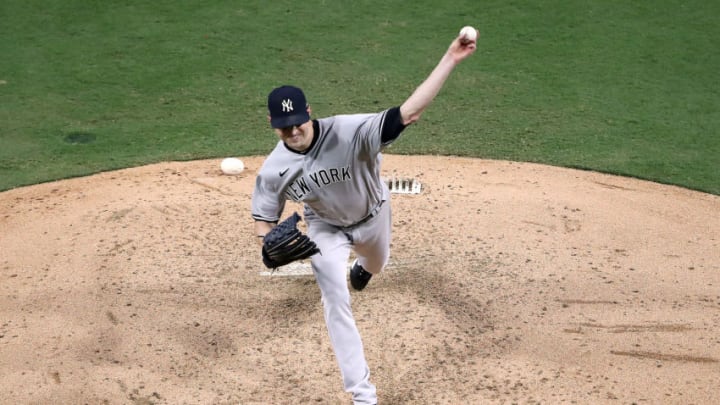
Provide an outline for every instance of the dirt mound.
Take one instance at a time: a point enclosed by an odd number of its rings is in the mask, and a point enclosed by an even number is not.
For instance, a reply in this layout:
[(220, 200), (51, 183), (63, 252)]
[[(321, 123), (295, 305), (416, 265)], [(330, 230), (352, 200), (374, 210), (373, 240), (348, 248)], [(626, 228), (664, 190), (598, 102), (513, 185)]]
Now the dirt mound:
[[(612, 402), (713, 403), (720, 381), (720, 197), (638, 180), (539, 165), (445, 157), (385, 156), (384, 175), (414, 178), (424, 186), (420, 195), (393, 195), (394, 239), (390, 266), (361, 293), (353, 292), (353, 306), (381, 404), (404, 404)], [(349, 403), (327, 338), (317, 286), (311, 277), (264, 277), (249, 212), (254, 176), (263, 158), (247, 157), (245, 172), (238, 176), (222, 176), (218, 160), (160, 164), (0, 192), (0, 397), (11, 403), (260, 404)]]

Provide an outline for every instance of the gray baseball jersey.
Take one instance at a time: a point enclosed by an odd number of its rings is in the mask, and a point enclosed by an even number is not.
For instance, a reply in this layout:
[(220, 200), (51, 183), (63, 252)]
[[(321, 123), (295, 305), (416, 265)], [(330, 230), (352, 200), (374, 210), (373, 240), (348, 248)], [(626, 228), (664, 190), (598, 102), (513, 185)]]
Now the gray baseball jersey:
[(369, 114), (340, 115), (314, 120), (314, 137), (312, 146), (304, 153), (289, 150), (281, 140), (264, 162), (258, 174), (252, 200), (252, 215), (254, 219), (269, 222), (278, 222), (287, 200), (302, 202), (320, 218), (329, 224), (342, 227), (350, 226), (365, 218), (380, 202), (389, 199), (387, 187), (383, 186), (380, 176), (381, 150), (393, 140), (383, 143), (380, 135), (388, 110), (379, 113)]

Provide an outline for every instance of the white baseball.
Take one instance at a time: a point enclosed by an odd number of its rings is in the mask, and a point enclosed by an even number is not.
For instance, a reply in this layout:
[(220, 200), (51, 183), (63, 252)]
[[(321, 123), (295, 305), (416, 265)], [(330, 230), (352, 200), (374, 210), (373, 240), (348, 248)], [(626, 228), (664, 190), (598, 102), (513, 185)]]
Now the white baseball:
[(460, 33), (460, 37), (468, 41), (473, 42), (471, 41), (476, 41), (477, 37), (477, 31), (474, 27), (470, 26), (466, 26), (461, 29)]
[(231, 158), (226, 158), (221, 161), (220, 167), (222, 172), (227, 175), (236, 175), (241, 174), (245, 167), (243, 161), (237, 158)]

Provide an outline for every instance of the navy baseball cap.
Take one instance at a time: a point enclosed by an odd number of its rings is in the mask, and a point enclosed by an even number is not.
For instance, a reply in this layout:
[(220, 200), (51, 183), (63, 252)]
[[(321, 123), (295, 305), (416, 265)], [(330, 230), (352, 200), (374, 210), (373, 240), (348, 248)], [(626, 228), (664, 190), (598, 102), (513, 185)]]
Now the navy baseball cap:
[(268, 108), (270, 116), (271, 126), (274, 128), (283, 128), (301, 125), (309, 121), (310, 117), (307, 111), (307, 102), (304, 94), (300, 88), (285, 85), (274, 89), (268, 96)]

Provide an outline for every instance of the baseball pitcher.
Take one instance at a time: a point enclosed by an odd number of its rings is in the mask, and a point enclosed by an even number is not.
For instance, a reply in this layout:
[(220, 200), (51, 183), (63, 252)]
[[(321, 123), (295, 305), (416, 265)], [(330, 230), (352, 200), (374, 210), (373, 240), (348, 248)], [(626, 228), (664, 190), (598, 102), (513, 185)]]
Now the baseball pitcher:
[[(339, 115), (311, 120), (311, 109), (302, 90), (292, 86), (281, 86), (271, 91), (268, 97), (269, 123), (280, 140), (264, 162), (257, 176), (252, 198), (252, 216), (255, 222), (255, 232), (263, 243), (263, 261), (267, 267), (277, 267), (291, 261), (309, 257), (321, 294), (325, 320), (332, 346), (340, 369), (345, 390), (350, 393), (355, 404), (377, 404), (376, 388), (370, 381), (370, 371), (364, 355), (363, 344), (352, 314), (346, 267), (352, 251), (357, 258), (350, 267), (350, 283), (355, 290), (363, 290), (373, 276), (381, 272), (389, 260), (391, 236), (391, 215), (390, 192), (380, 176), (383, 149), (396, 140), (406, 127), (417, 121), (441, 89), (456, 65), (475, 52), (477, 44), (477, 30), (470, 35), (463, 33), (454, 39), (432, 72), (402, 104), (376, 113)], [(302, 202), (308, 235), (301, 235), (294, 226), (301, 218), (295, 215), (278, 226), (287, 200)]]

